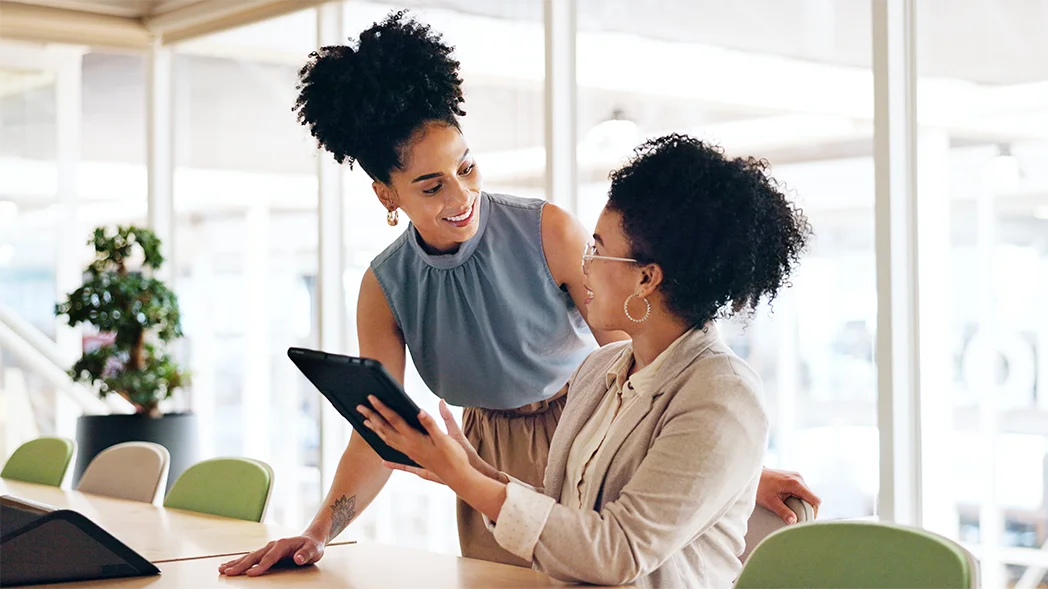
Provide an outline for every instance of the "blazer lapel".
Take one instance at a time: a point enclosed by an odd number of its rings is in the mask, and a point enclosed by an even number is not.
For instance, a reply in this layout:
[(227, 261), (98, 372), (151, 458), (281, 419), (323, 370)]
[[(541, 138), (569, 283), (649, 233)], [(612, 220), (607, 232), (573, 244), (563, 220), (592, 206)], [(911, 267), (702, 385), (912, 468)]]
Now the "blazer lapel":
[(623, 346), (619, 353), (614, 355), (611, 363), (595, 366), (584, 374), (580, 372), (568, 394), (569, 398), (565, 410), (560, 419), (551, 442), (544, 479), (544, 490), (545, 494), (559, 501), (566, 472), (566, 464), (571, 447), (579, 433), (592, 415), (607, 392), (606, 377), (608, 369), (628, 350), (632, 349), (628, 346)]
[[(653, 389), (652, 394), (640, 396), (616, 419), (593, 467), (593, 471), (601, 480), (601, 485), (589, 485), (589, 493), (583, 499), (583, 505), (595, 506), (614, 458), (622, 446), (640, 423), (647, 417), (653, 408), (655, 399), (661, 395), (669, 382), (678, 376), (700, 355), (708, 349), (720, 338), (714, 325), (710, 323), (705, 331), (697, 329), (686, 337), (665, 361), (652, 383)], [(595, 401), (585, 417), (591, 415), (596, 405)], [(572, 441), (582, 427), (581, 423), (573, 434)], [(560, 478), (563, 485), (563, 471)], [(556, 497), (559, 498), (560, 488)]]
[(604, 485), (603, 481), (606, 477), (612, 460), (623, 444), (636, 428), (650, 413), (658, 394), (652, 395), (642, 395), (635, 399), (616, 419), (598, 454), (597, 460), (592, 467), (592, 472), (601, 479), (601, 483), (596, 485), (588, 485), (588, 491), (582, 502), (583, 506), (596, 506), (597, 497)]

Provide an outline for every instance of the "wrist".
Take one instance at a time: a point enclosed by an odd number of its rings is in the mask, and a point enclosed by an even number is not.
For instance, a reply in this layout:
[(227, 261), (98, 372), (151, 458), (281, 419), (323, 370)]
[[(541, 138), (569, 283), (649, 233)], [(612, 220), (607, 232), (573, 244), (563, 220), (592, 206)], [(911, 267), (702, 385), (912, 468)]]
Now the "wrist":
[(442, 477), (450, 488), (455, 491), (464, 490), (468, 490), (471, 486), (475, 485), (477, 480), (487, 478), (487, 475), (471, 464), (464, 467), (459, 467), (452, 470), (447, 477)]
[[(327, 533), (316, 526), (309, 526), (301, 535), (314, 541), (323, 546), (330, 540)], [(329, 523), (326, 529), (331, 527)]]
[(489, 478), (497, 479), (499, 475), (499, 471), (491, 465), (489, 464), (477, 455), (474, 460), (472, 457), (470, 463), (474, 470), (486, 477)]

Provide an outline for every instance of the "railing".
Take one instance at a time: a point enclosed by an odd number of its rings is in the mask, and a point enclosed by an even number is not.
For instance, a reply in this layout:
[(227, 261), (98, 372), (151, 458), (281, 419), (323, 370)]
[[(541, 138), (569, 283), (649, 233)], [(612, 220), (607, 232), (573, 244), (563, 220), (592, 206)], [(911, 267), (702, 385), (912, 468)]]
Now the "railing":
[(56, 343), (27, 321), (17, 315), (8, 307), (0, 303), (0, 348), (7, 350), (26, 368), (43, 377), (62, 394), (85, 414), (130, 413), (134, 411), (133, 406), (125, 399), (112, 395), (102, 400), (90, 389), (73, 381), (66, 371), (73, 361), (66, 358)]

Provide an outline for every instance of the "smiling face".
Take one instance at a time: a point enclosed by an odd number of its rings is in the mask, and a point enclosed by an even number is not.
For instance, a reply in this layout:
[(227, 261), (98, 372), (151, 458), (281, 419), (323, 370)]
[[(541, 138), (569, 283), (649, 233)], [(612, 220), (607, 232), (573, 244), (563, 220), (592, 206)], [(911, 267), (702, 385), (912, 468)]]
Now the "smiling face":
[(408, 216), (428, 248), (435, 252), (452, 252), (475, 235), (479, 226), (478, 211), (482, 181), (480, 173), (461, 133), (456, 127), (439, 122), (430, 122), (423, 125), (402, 150), (403, 169), (392, 171), (389, 184), (375, 182), (373, 186), (380, 200), (389, 211), (399, 208)]
[[(618, 330), (630, 332), (637, 326), (626, 317), (623, 306), (627, 298), (643, 290), (644, 273), (641, 267), (634, 263), (617, 260), (602, 259), (601, 257), (630, 258), (631, 253), (628, 239), (622, 228), (622, 217), (620, 213), (604, 208), (598, 220), (593, 238), (594, 254), (600, 257), (585, 261), (583, 267), (586, 274), (584, 284), (587, 291), (586, 303), (588, 310), (587, 321), (593, 329), (612, 331)], [(630, 311), (636, 318), (644, 315), (644, 303), (635, 301)]]

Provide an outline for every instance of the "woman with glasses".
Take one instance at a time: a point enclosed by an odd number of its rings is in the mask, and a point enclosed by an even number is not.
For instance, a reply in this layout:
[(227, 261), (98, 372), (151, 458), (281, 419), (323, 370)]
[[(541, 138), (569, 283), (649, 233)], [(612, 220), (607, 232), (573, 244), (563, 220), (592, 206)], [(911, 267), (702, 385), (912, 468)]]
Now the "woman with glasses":
[(768, 430), (759, 376), (720, 339), (714, 320), (737, 313), (753, 312), (760, 301), (774, 299), (796, 265), (810, 232), (809, 223), (765, 174), (763, 161), (725, 158), (719, 150), (686, 136), (672, 135), (646, 142), (623, 168), (613, 173), (609, 199), (582, 262), (588, 322), (594, 329), (625, 332), (630, 339), (592, 352), (570, 379), (566, 406), (553, 439), (543, 485), (529, 485), (490, 465), (459, 434), (454, 421), (445, 416), (448, 436), (428, 414), (419, 415), (427, 433), (418, 432), (372, 397), (373, 410), (360, 406), (368, 427), (423, 468), (389, 465), (448, 485), (464, 500), (485, 515), (498, 545), (559, 580), (607, 585), (728, 588), (738, 575), (747, 521), (753, 508)]
[[(398, 12), (361, 33), (358, 43), (320, 48), (301, 70), (296, 113), (318, 141), (339, 163), (358, 164), (372, 179), (374, 192), (387, 211), (387, 223), (397, 225), (401, 211), (411, 220), (405, 232), (372, 262), (360, 285), (357, 318), (360, 355), (379, 360), (393, 376), (403, 383), (407, 350), (426, 386), (448, 403), (463, 407), (463, 435), (486, 461), (526, 482), (540, 483), (550, 443), (564, 404), (567, 379), (594, 347), (625, 338), (625, 334), (587, 322), (586, 292), (579, 259), (587, 240), (586, 232), (570, 214), (544, 201), (483, 192), (481, 171), (459, 127), (463, 101), (459, 65), (437, 33)], [(326, 546), (371, 503), (391, 475), (371, 448), (357, 435), (352, 435), (322, 506), (302, 536), (279, 540), (219, 567), (227, 575), (261, 575), (280, 559), (291, 558), (299, 565), (318, 562)], [(526, 562), (497, 546), (476, 510), (460, 501), (458, 519), (462, 555), (521, 565)], [(768, 470), (760, 503), (788, 518), (793, 514), (782, 501), (795, 494), (817, 505), (818, 500), (795, 473)]]

